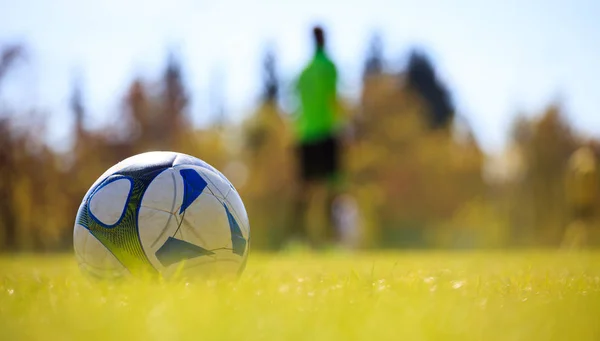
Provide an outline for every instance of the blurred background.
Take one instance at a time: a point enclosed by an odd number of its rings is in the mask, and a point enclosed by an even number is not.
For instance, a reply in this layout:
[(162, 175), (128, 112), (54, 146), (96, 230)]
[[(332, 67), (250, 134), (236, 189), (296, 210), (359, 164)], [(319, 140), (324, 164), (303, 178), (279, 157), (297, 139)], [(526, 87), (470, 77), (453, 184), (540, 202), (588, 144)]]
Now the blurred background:
[(0, 249), (6, 251), (70, 251), (74, 218), (82, 198), (95, 179), (112, 165), (133, 154), (151, 150), (170, 150), (191, 154), (212, 164), (229, 178), (241, 194), (250, 217), (253, 249), (277, 250), (285, 244), (285, 229), (293, 223), (292, 206), (297, 175), (291, 120), (297, 104), (292, 92), (294, 81), (313, 54), (310, 31), (315, 22), (327, 29), (329, 54), (339, 70), (340, 111), (344, 116), (343, 145), (345, 246), (352, 248), (447, 248), (588, 247), (600, 246), (599, 198), (600, 104), (598, 81), (600, 77), (600, 2), (591, 0), (559, 1), (358, 1), (150, 1), (0, 0)]

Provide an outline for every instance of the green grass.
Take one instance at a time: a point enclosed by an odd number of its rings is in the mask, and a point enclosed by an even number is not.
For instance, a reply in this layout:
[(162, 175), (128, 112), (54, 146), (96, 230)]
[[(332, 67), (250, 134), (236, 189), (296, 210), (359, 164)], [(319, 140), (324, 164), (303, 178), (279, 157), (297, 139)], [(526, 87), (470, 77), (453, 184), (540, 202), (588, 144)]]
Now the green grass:
[(93, 284), (81, 276), (72, 256), (24, 256), (0, 258), (0, 340), (286, 340), (600, 340), (600, 253), (533, 252), (509, 253), (425, 253), (345, 254), (296, 254), (274, 255), (253, 253), (242, 277), (236, 282), (207, 280), (193, 283), (147, 283), (135, 281), (121, 284)]

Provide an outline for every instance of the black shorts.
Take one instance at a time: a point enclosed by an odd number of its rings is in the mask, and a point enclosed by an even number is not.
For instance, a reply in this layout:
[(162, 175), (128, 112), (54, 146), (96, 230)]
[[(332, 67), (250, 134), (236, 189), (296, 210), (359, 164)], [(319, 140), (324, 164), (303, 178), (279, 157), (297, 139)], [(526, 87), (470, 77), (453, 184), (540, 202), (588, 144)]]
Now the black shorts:
[(299, 163), (302, 180), (318, 180), (325, 179), (333, 175), (338, 171), (339, 165), (339, 144), (336, 137), (329, 137), (314, 142), (301, 144), (298, 149), (299, 157)]

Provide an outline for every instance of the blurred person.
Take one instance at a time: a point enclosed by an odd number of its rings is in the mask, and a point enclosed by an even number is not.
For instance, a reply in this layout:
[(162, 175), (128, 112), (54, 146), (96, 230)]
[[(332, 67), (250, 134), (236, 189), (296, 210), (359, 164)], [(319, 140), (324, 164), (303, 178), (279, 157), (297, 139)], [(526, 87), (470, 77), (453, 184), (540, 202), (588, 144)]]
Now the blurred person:
[(350, 249), (354, 249), (360, 246), (361, 237), (358, 225), (359, 221), (359, 212), (357, 200), (352, 196), (348, 194), (341, 194), (336, 197), (332, 206), (332, 212), (337, 234), (338, 241), (343, 248)]
[(294, 121), (298, 162), (299, 187), (296, 198), (297, 202), (295, 216), (296, 220), (293, 224), (292, 238), (310, 242), (310, 231), (316, 228), (307, 224), (311, 203), (324, 199), (325, 207), (321, 206), (326, 212), (324, 217), (327, 223), (322, 232), (324, 239), (329, 242), (335, 240), (337, 236), (333, 227), (332, 203), (336, 195), (340, 174), (340, 149), (337, 83), (338, 77), (336, 66), (329, 56), (326, 50), (326, 37), (323, 28), (316, 25), (312, 30), (312, 36), (314, 44), (314, 54), (312, 59), (301, 73), (295, 85), (295, 90), (299, 100), (299, 108)]

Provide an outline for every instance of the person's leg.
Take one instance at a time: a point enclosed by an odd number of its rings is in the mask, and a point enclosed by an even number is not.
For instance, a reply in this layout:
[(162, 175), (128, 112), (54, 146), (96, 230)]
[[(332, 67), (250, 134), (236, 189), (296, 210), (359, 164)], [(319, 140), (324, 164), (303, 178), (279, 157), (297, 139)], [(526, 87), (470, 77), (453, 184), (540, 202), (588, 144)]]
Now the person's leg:
[(306, 214), (308, 207), (308, 194), (307, 187), (311, 187), (310, 186), (308, 181), (302, 181), (298, 187), (297, 185), (294, 201), (294, 207), (291, 225), (291, 233), (290, 238), (293, 239), (305, 241), (308, 237), (306, 226)]
[(304, 183), (300, 189), (295, 206), (295, 214), (294, 229), (292, 237), (295, 240), (308, 245), (313, 248), (322, 248), (331, 242), (331, 230), (329, 208), (327, 204), (328, 196), (328, 189), (327, 182), (315, 179)]
[(303, 180), (299, 189), (297, 207), (297, 215), (299, 230), (301, 227), (302, 235), (313, 247), (320, 248), (331, 242), (332, 237), (331, 216), (331, 203), (333, 199), (333, 193), (330, 188), (330, 183), (329, 174), (333, 168), (332, 143), (328, 138), (323, 140), (313, 142), (304, 146), (302, 158), (304, 163), (303, 170)]
[(307, 219), (308, 204), (310, 199), (311, 178), (313, 172), (310, 158), (311, 150), (311, 146), (300, 144), (297, 149), (297, 182), (294, 191), (294, 198), (293, 211), (290, 224), (290, 231), (288, 239), (304, 242), (308, 242)]
[(326, 196), (328, 231), (327, 236), (329, 242), (337, 243), (339, 239), (338, 227), (334, 215), (333, 208), (333, 204), (336, 199), (341, 193), (340, 151), (338, 141), (336, 137), (332, 137), (328, 139), (324, 149), (325, 153), (327, 178), (325, 180)]
[(332, 243), (338, 241), (338, 235), (333, 214), (333, 202), (338, 195), (340, 186), (339, 161), (339, 150), (338, 141), (333, 137), (316, 143), (301, 145), (298, 150), (298, 166), (300, 180), (296, 189), (293, 220), (291, 228), (291, 238), (309, 241), (315, 246)]
[(329, 225), (328, 234), (328, 238), (330, 242), (335, 243), (340, 242), (341, 238), (339, 220), (336, 215), (335, 208), (335, 203), (344, 193), (342, 186), (342, 180), (340, 174), (334, 174), (329, 180), (326, 185), (327, 193), (326, 202), (328, 210), (327, 212), (328, 216), (327, 216)]

